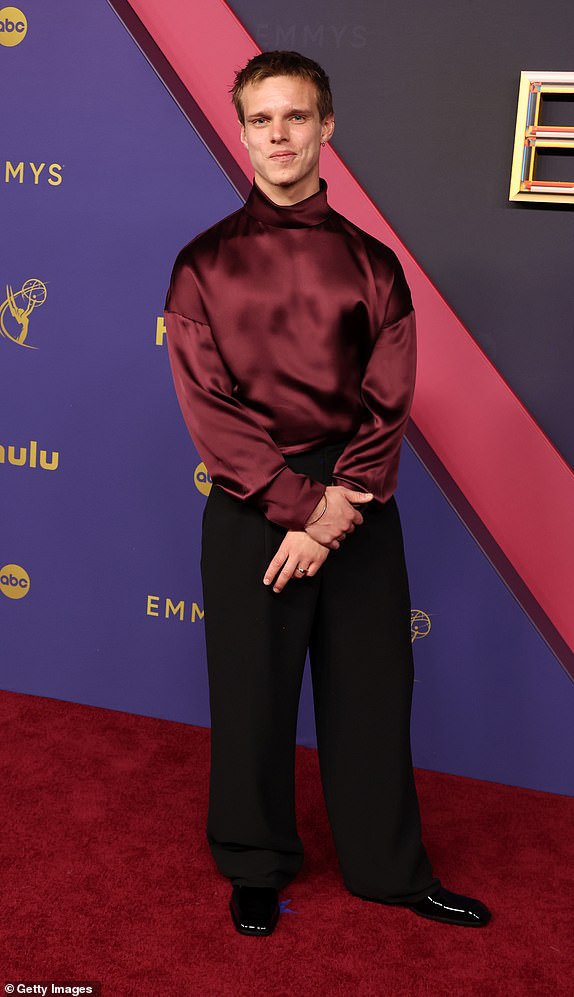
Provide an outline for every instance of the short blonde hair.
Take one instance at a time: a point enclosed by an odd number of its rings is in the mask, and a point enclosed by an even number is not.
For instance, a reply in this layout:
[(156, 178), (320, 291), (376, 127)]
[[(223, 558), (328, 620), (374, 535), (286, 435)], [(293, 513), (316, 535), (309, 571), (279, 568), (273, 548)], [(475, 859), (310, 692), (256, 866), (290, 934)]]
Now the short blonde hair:
[(315, 85), (317, 96), (317, 105), (320, 118), (322, 122), (328, 115), (333, 113), (333, 105), (329, 79), (322, 67), (313, 60), (293, 51), (276, 50), (262, 53), (252, 58), (243, 69), (237, 71), (231, 91), (232, 99), (241, 125), (245, 125), (242, 97), (244, 89), (248, 84), (256, 83), (268, 78), (278, 76), (289, 76), (307, 79)]

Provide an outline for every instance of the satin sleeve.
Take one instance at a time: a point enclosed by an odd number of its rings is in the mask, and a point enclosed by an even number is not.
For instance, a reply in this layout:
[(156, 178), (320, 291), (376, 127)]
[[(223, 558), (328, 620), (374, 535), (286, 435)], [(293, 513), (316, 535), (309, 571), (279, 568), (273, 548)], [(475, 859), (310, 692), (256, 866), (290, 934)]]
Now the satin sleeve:
[(416, 322), (410, 292), (400, 263), (395, 257), (395, 273), (384, 316), (361, 382), (362, 421), (335, 464), (332, 477), (334, 484), (371, 492), (378, 501), (385, 502), (393, 495), (397, 485), (400, 451), (413, 399), (416, 373)]
[(267, 432), (255, 419), (235, 394), (233, 378), (220, 354), (209, 324), (166, 309), (164, 313), (170, 362), (176, 393), (187, 428), (213, 482), (238, 499), (256, 504), (269, 520), (287, 529), (301, 530), (325, 492), (325, 485), (305, 475), (294, 472), (286, 463), (281, 452)]

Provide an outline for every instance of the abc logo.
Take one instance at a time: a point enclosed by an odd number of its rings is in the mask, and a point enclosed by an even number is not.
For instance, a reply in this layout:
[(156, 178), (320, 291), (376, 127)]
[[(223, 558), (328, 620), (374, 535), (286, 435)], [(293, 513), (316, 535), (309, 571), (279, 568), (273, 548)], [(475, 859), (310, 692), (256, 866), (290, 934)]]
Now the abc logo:
[(212, 485), (212, 480), (204, 463), (202, 462), (196, 466), (194, 477), (194, 482), (198, 490), (205, 496), (209, 495)]
[(30, 579), (28, 574), (25, 569), (18, 565), (14, 564), (6, 564), (0, 571), (0, 591), (6, 596), (11, 599), (20, 599), (28, 594), (30, 587)]
[(27, 32), (27, 20), (25, 15), (18, 8), (9, 6), (0, 9), (0, 45), (10, 47), (18, 45), (24, 38)]

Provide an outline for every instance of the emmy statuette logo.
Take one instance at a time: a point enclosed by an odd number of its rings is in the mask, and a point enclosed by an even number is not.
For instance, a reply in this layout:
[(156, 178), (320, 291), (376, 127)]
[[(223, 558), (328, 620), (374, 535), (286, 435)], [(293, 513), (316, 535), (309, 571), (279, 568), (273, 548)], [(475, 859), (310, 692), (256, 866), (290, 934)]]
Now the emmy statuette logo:
[(30, 578), (26, 570), (21, 566), (14, 564), (7, 564), (0, 569), (0, 592), (8, 598), (15, 600), (24, 598), (28, 594), (30, 587)]
[(12, 6), (8, 6), (0, 9), (0, 45), (7, 47), (13, 47), (19, 44), (25, 38), (27, 31), (27, 20), (25, 14), (17, 8)]
[(411, 640), (413, 644), (415, 640), (428, 636), (431, 629), (431, 622), (428, 614), (421, 610), (411, 609)]
[(46, 300), (47, 294), (46, 285), (38, 279), (32, 278), (25, 281), (20, 290), (15, 292), (10, 285), (6, 285), (6, 298), (0, 305), (0, 337), (10, 340), (14, 344), (31, 349), (38, 348), (26, 342), (29, 329), (29, 320), (34, 309), (42, 306)]

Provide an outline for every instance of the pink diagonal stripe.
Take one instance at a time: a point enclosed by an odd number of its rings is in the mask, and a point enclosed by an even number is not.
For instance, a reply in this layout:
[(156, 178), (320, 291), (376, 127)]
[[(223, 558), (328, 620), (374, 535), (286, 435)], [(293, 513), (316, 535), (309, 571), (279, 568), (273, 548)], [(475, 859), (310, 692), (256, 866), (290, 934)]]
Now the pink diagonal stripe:
[[(321, 172), (328, 182), (331, 204), (398, 252), (411, 287), (418, 318), (420, 358), (412, 419), (564, 640), (574, 651), (574, 618), (569, 600), (574, 589), (574, 474), (433, 285), (336, 153), (329, 147), (323, 153)], [(239, 142), (239, 128), (228, 94), (235, 70), (260, 50), (223, 0), (130, 0), (132, 7), (248, 178), (252, 175), (248, 156)]]

